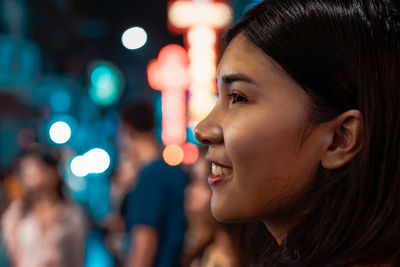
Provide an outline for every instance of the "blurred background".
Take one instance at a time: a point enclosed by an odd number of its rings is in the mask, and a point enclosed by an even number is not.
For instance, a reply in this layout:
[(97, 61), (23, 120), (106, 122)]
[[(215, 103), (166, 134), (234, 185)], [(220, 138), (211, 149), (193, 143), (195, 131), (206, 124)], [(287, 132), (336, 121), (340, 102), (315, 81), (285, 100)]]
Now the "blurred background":
[[(170, 165), (181, 165), (190, 177), (196, 177), (194, 168), (202, 149), (195, 139), (192, 130), (195, 124), (211, 110), (215, 100), (215, 83), (218, 37), (222, 31), (240, 18), (244, 12), (259, 1), (245, 0), (220, 1), (194, 0), (165, 1), (161, 0), (0, 0), (0, 188), (1, 213), (7, 210), (12, 202), (24, 194), (23, 183), (35, 171), (28, 171), (30, 164), (41, 166), (41, 174), (50, 173), (53, 165), (65, 186), (63, 193), (78, 206), (88, 230), (84, 232), (84, 266), (118, 266), (123, 260), (121, 254), (127, 245), (122, 233), (110, 235), (110, 215), (113, 211), (112, 184), (117, 169), (129, 169), (129, 163), (123, 168), (124, 156), (121, 147), (121, 107), (145, 100), (154, 105), (155, 133), (164, 150), (164, 160)], [(0, 266), (10, 266), (10, 253), (3, 243), (0, 247)], [(33, 151), (40, 155), (38, 163), (27, 163), (25, 151)], [(2, 225), (2, 238), (6, 239), (9, 229)], [(52, 165), (48, 158), (57, 158), (57, 163)]]

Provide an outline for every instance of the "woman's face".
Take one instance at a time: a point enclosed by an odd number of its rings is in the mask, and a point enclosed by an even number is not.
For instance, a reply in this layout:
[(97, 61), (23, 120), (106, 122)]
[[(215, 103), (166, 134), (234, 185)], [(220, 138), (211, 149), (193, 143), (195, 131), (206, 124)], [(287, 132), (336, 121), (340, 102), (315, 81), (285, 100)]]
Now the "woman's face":
[(26, 189), (35, 191), (36, 190), (40, 190), (46, 188), (53, 188), (56, 186), (58, 177), (56, 174), (55, 170), (53, 170), (47, 166), (39, 159), (34, 156), (27, 156), (23, 158), (20, 164), (20, 177), (22, 182)]
[(211, 208), (215, 217), (222, 221), (274, 220), (284, 207), (293, 201), (295, 194), (299, 192), (312, 181), (319, 163), (324, 144), (319, 127), (307, 128), (310, 105), (310, 98), (304, 91), (279, 65), (239, 33), (228, 46), (220, 62), (218, 77), (219, 98), (215, 107), (208, 117), (199, 123), (195, 130), (197, 138), (202, 142), (210, 146), (206, 157), (212, 162), (213, 169), (208, 180), (212, 190)]

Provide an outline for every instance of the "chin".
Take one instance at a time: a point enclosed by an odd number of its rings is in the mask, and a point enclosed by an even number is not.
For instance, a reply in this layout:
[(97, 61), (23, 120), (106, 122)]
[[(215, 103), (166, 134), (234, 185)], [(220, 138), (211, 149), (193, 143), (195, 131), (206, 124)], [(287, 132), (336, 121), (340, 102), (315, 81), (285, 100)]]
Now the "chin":
[(247, 221), (247, 218), (246, 218), (239, 213), (238, 214), (238, 210), (234, 210), (232, 206), (226, 207), (219, 206), (212, 203), (211, 206), (211, 211), (214, 218), (221, 223), (230, 223), (243, 222)]
[(227, 217), (215, 215), (213, 214), (214, 217), (218, 222), (223, 223), (233, 223), (240, 222), (240, 220), (236, 220), (230, 217)]

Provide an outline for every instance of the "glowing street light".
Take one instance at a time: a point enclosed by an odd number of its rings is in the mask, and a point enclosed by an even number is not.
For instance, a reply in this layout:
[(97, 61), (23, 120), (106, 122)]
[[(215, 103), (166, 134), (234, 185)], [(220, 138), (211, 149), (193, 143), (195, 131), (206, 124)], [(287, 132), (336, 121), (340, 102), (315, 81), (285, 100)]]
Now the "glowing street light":
[(190, 143), (186, 143), (182, 145), (181, 146), (184, 155), (183, 162), (185, 164), (192, 164), (198, 159), (199, 155), (199, 148), (194, 144)]
[(157, 59), (150, 62), (147, 69), (149, 85), (154, 89), (162, 91), (162, 140), (165, 145), (175, 144), (178, 145), (182, 143), (186, 140), (186, 127), (185, 104), (186, 106), (185, 92), (189, 84), (188, 61), (186, 50), (180, 46), (172, 44), (165, 47), (160, 51)]
[[(159, 53), (158, 58), (150, 62), (147, 69), (149, 85), (156, 90), (161, 90), (162, 94), (162, 141), (167, 146), (163, 155), (166, 162), (171, 165), (178, 165), (183, 159), (183, 152), (179, 145), (184, 143), (186, 139), (186, 98), (185, 93), (190, 83), (190, 78), (188, 70), (188, 56), (186, 50), (181, 46), (172, 44), (165, 47)], [(182, 157), (178, 156), (182, 154)]]
[(184, 159), (184, 152), (182, 148), (178, 145), (170, 145), (166, 147), (163, 152), (163, 157), (166, 163), (172, 166), (175, 166), (180, 164)]
[(180, 0), (175, 2), (171, 5), (169, 10), (168, 17), (170, 21), (175, 27), (182, 28), (191, 28), (195, 25), (207, 26), (211, 28), (222, 28), (229, 24), (231, 20), (231, 11), (228, 5), (224, 3), (220, 2), (204, 1), (184, 1)]
[(99, 148), (94, 148), (82, 155), (75, 156), (71, 161), (70, 166), (71, 170), (74, 175), (79, 177), (83, 177), (89, 174), (97, 174), (105, 172), (109, 168), (110, 164), (110, 157), (108, 153), (104, 150)]
[(216, 50), (217, 32), (221, 30), (230, 23), (232, 16), (231, 8), (226, 4), (222, 2), (215, 2), (211, 0), (195, 1), (176, 0), (170, 6), (168, 12), (168, 18), (171, 25), (176, 29), (184, 32), (188, 43), (188, 51), (190, 62), (189, 70), (191, 77), (189, 108), (189, 122), (194, 123), (202, 119), (210, 112), (214, 105), (216, 87), (215, 83), (216, 77)]
[(90, 81), (89, 94), (93, 101), (97, 104), (101, 106), (108, 106), (114, 104), (119, 98), (123, 89), (124, 83), (123, 76), (119, 69), (115, 65), (110, 62), (104, 61), (96, 61), (92, 63), (89, 69), (89, 75)]
[(70, 139), (71, 135), (71, 129), (69, 125), (65, 122), (61, 121), (57, 121), (51, 125), (49, 132), (50, 137), (53, 142), (57, 144), (63, 144), (67, 142)]
[(124, 47), (130, 50), (132, 50), (140, 48), (146, 44), (147, 40), (147, 34), (145, 30), (143, 28), (139, 27), (134, 27), (125, 31), (122, 36), (121, 40)]
[(102, 149), (98, 148), (95, 148), (90, 150), (83, 155), (83, 161), (89, 173), (102, 173), (106, 171), (110, 165), (110, 157), (106, 151)]
[(80, 156), (76, 156), (71, 160), (70, 167), (72, 172), (75, 176), (82, 177), (86, 176), (89, 173), (87, 169), (84, 164), (84, 161), (83, 156), (79, 155)]

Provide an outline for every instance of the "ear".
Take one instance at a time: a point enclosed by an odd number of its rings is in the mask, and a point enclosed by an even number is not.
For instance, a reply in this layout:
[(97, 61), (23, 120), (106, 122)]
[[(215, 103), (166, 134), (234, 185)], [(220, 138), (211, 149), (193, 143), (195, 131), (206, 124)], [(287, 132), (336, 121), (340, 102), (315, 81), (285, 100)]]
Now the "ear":
[(364, 123), (362, 115), (359, 110), (350, 110), (341, 114), (329, 122), (328, 123), (328, 127), (331, 132), (330, 136), (331, 136), (325, 152), (321, 160), (321, 165), (326, 169), (336, 169), (345, 165), (349, 162), (359, 153), (363, 146), (363, 142), (362, 138), (363, 134), (363, 127)]

